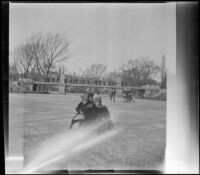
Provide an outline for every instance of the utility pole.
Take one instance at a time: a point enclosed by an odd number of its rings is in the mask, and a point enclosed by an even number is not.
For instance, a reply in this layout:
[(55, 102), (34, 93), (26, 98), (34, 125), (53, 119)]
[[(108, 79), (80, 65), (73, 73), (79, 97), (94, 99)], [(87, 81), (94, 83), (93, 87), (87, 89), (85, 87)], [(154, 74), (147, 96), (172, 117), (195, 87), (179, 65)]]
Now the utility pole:
[(166, 64), (165, 55), (163, 55), (162, 60), (161, 71), (162, 69), (161, 78), (161, 89), (166, 89)]

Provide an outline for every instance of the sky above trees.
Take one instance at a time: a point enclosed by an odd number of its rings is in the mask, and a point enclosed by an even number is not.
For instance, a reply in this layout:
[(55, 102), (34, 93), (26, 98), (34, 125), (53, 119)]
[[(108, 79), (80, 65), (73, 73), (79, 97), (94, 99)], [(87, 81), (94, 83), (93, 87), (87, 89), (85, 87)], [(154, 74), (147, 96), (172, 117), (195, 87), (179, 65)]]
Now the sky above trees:
[(92, 4), (39, 4), (32, 3), (28, 4), (10, 3), (10, 28), (9, 32), (10, 42), (10, 52), (20, 44), (25, 42), (29, 38), (36, 33), (57, 32), (65, 35), (70, 41), (70, 45), (69, 52), (71, 53), (71, 57), (60, 64), (65, 65), (65, 66), (69, 72), (83, 70), (92, 64), (105, 64), (109, 72), (117, 69), (129, 60), (147, 56), (152, 60), (161, 65), (162, 57), (166, 52), (166, 8), (164, 4), (100, 4), (96, 3)]

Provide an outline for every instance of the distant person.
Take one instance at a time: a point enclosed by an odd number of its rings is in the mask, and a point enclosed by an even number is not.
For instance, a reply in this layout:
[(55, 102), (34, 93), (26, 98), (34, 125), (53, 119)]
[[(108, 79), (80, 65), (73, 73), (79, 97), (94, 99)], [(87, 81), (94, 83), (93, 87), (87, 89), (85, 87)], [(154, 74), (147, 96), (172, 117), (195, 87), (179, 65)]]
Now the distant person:
[(134, 98), (133, 97), (133, 93), (131, 89), (129, 89), (127, 97), (127, 102), (132, 102), (130, 101), (135, 102)]
[(113, 101), (116, 102), (115, 99), (116, 94), (116, 90), (117, 89), (113, 88)]
[(110, 100), (116, 102), (115, 99), (116, 91), (113, 87), (111, 90), (110, 96)]
[(133, 90), (131, 90), (131, 99), (133, 103), (135, 103), (135, 99)]
[(129, 91), (128, 88), (124, 88), (124, 89), (123, 93), (124, 91), (123, 99), (124, 97), (124, 102), (128, 102)]
[(110, 101), (112, 101), (112, 90), (111, 88), (110, 97)]

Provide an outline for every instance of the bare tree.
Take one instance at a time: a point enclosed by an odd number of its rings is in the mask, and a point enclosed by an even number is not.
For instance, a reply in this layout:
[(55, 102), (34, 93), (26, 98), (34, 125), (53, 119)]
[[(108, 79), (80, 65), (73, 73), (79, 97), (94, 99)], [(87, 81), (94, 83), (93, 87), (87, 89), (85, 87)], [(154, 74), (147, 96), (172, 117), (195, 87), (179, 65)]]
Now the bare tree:
[(36, 67), (36, 60), (35, 62), (33, 55), (32, 57), (31, 52), (30, 48), (31, 50), (29, 43), (25, 43), (24, 45), (20, 45), (19, 47), (15, 48), (12, 55), (13, 55), (14, 61), (16, 65), (17, 66), (19, 71), (20, 71), (24, 78), (31, 78), (32, 75)]
[(69, 41), (63, 36), (59, 34), (45, 33), (47, 34), (38, 34), (34, 35), (26, 41), (26, 43), (14, 49), (13, 56), (15, 60), (17, 60), (19, 66), (19, 70), (23, 73), (24, 77), (29, 78), (34, 78), (31, 76), (36, 73), (40, 75), (44, 81), (48, 81), (48, 79), (52, 70), (55, 69), (56, 64), (63, 61), (64, 60), (69, 58), (68, 47), (69, 49)]
[(121, 73), (117, 71), (110, 71), (112, 72), (108, 72), (104, 77), (106, 79), (116, 80), (117, 78), (121, 77)]
[(16, 80), (19, 76), (19, 72), (20, 74), (19, 69), (19, 68), (18, 64), (16, 60), (13, 60), (13, 62), (9, 62), (9, 78), (13, 79), (11, 80)]
[(99, 80), (100, 79), (101, 79), (107, 68), (107, 66), (102, 64), (93, 64), (84, 71), (83, 72), (83, 77), (91, 78)]
[(64, 60), (69, 58), (68, 50), (69, 44), (70, 44), (68, 40), (65, 39), (65, 37), (58, 34), (46, 33), (48, 34), (41, 35), (43, 34), (38, 35), (34, 35), (29, 41), (29, 42), (31, 46), (31, 56), (32, 54), (35, 60), (37, 69), (38, 72), (44, 80), (45, 81), (49, 80), (48, 79), (52, 68), (54, 68), (56, 63), (61, 62)]
[(145, 58), (142, 58), (134, 60), (129, 60), (126, 64), (121, 67), (121, 71), (124, 82), (125, 81), (129, 82), (133, 85), (137, 86), (141, 86), (147, 84), (157, 84), (156, 80), (154, 79), (159, 72), (160, 70), (159, 66), (156, 65), (153, 61), (148, 59), (148, 57), (143, 57)]

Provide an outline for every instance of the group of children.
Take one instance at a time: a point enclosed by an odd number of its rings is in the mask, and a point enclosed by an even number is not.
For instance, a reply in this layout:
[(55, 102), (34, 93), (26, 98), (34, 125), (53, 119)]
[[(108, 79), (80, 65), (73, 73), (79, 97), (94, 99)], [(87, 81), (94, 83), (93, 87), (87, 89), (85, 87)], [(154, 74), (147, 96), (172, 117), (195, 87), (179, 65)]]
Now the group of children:
[(123, 94), (124, 102), (131, 102), (135, 103), (134, 95), (132, 90), (127, 88), (126, 88), (124, 89), (123, 90)]
[(108, 109), (105, 105), (102, 105), (102, 98), (99, 96), (98, 95), (95, 99), (93, 93), (89, 93), (81, 96), (81, 101), (76, 108), (77, 114), (82, 115), (85, 117), (82, 119), (73, 119), (71, 124), (70, 127), (71, 129), (75, 123), (79, 123), (79, 125), (80, 127), (85, 126), (87, 126), (93, 123), (94, 123), (105, 120), (104, 128), (105, 126), (105, 129), (110, 129), (114, 126), (113, 125), (111, 118), (110, 113)]

